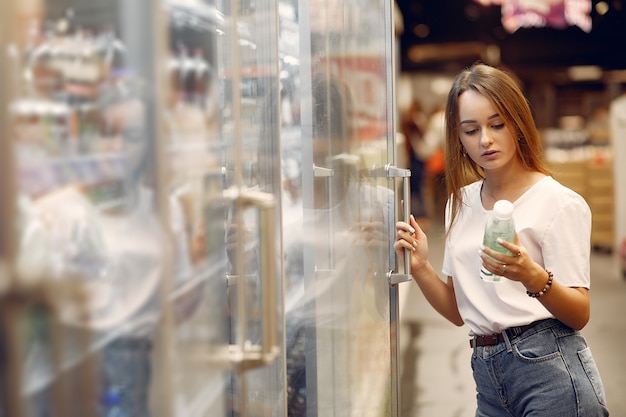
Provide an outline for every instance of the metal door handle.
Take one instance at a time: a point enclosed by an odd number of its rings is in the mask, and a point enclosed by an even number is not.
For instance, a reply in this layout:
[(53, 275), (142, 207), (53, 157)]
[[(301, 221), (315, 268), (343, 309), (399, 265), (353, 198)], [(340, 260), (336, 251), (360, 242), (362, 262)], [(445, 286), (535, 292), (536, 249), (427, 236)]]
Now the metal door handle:
[[(410, 190), (410, 181), (411, 171), (408, 169), (400, 168), (387, 164), (382, 171), (388, 179), (402, 178), (403, 187), (404, 213), (404, 221), (408, 223), (410, 222), (410, 203), (411, 199)], [(410, 252), (408, 249), (404, 249), (404, 273), (396, 273), (391, 270), (386, 274), (390, 285), (396, 285), (403, 282), (411, 281), (412, 277), (410, 267)]]
[[(277, 303), (278, 281), (276, 274), (276, 265), (277, 259), (275, 241), (272, 235), (277, 232), (275, 227), (276, 203), (273, 194), (257, 191), (232, 188), (224, 191), (224, 198), (231, 201), (238, 207), (242, 209), (253, 207), (259, 209), (260, 252), (260, 271), (262, 290), (261, 294), (262, 306), (262, 335), (260, 344), (254, 344), (249, 340), (246, 322), (249, 313), (248, 308), (247, 295), (245, 281), (236, 286), (237, 313), (240, 320), (239, 326), (240, 332), (238, 338), (240, 344), (230, 344), (227, 349), (216, 352), (211, 352), (209, 361), (228, 362), (235, 369), (246, 370), (264, 366), (275, 360), (280, 351), (278, 343), (278, 307)], [(231, 284), (236, 282), (240, 277), (231, 274), (228, 278)], [(239, 253), (236, 259), (244, 259), (243, 254)], [(238, 245), (237, 251), (243, 250), (243, 245)]]
[[(332, 205), (332, 194), (333, 196), (331, 177), (334, 177), (334, 169), (320, 166), (313, 164), (313, 175), (317, 178), (326, 178), (328, 189), (327, 195), (329, 206)], [(328, 257), (328, 268), (322, 269), (315, 266), (315, 278), (324, 279), (334, 276), (334, 258), (332, 250), (332, 246), (329, 246)], [(331, 236), (332, 234), (332, 222), (329, 218), (329, 241), (332, 242)]]
[[(332, 198), (334, 194), (331, 179), (334, 177), (336, 168), (347, 167), (356, 172), (360, 157), (357, 155), (346, 153), (341, 153), (327, 157), (326, 161), (332, 168), (313, 165), (313, 175), (317, 178), (326, 178), (328, 186), (328, 191), (327, 196), (330, 208), (333, 204)], [(315, 267), (315, 277), (321, 279), (326, 279), (334, 276), (335, 272), (335, 261), (332, 246), (329, 246), (328, 259), (328, 268), (321, 268)], [(329, 242), (332, 242), (333, 229), (332, 212), (328, 220), (329, 227)]]

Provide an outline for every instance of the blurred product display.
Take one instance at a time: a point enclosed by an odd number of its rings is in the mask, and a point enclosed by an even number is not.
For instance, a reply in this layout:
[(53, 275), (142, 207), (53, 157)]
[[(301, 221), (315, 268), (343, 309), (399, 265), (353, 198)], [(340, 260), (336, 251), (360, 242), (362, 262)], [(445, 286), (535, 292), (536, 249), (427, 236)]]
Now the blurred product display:
[(395, 190), (409, 172), (394, 168), (395, 137), (393, 133), (391, 5), (366, 0), (357, 2), (280, 1), (148, 0), (6, 0), (0, 6), (0, 44), (7, 53), (0, 56), (0, 105), (9, 111), (1, 116), (0, 225), (0, 417), (279, 416), (331, 415), (394, 416), (398, 411), (397, 356), (398, 289), (389, 272), (397, 267), (388, 237), (396, 214)]

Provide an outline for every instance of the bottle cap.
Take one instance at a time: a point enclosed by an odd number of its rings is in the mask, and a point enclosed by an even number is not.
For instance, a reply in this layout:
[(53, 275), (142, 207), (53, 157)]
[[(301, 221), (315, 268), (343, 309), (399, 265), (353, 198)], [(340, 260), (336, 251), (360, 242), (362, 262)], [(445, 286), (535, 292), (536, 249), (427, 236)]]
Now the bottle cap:
[(507, 200), (498, 200), (494, 205), (493, 210), (494, 216), (502, 220), (506, 220), (512, 217), (514, 207), (512, 203)]

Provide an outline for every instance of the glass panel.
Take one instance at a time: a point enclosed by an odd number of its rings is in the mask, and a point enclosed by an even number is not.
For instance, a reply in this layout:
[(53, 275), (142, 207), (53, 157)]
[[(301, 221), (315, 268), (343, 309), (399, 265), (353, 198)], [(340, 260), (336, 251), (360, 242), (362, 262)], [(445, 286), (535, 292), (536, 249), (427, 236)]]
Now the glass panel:
[(220, 134), (218, 59), (218, 38), (224, 24), (213, 2), (166, 1), (167, 41), (166, 80), (164, 114), (166, 134), (165, 140), (166, 180), (171, 223), (175, 247), (174, 279), (171, 284), (167, 306), (172, 315), (166, 332), (172, 339), (164, 341), (164, 345), (173, 349), (170, 355), (171, 365), (167, 377), (172, 379), (163, 387), (172, 395), (174, 416), (225, 415), (228, 380), (224, 371), (229, 366), (228, 349), (226, 282), (227, 266), (225, 228), (227, 209), (223, 195), (225, 183), (224, 162), (222, 156), (224, 138)]
[(284, 416), (284, 361), (281, 356), (282, 306), (280, 254), (280, 169), (278, 99), (279, 84), (275, 4), (271, 1), (235, 3), (193, 0), (149, 1), (34, 0), (4, 3), (1, 23), (9, 25), (13, 16), (20, 24), (11, 41), (10, 73), (3, 76), (4, 84), (15, 81), (13, 98), (9, 102), (18, 189), (18, 237), (20, 251), (15, 264), (20, 283), (31, 285), (24, 301), (2, 304), (0, 331), (10, 342), (3, 345), (3, 367), (13, 359), (21, 366), (9, 366), (10, 376), (1, 385), (17, 382), (18, 387), (9, 400), (0, 399), (0, 414), (13, 416), (166, 415)]
[[(245, 193), (257, 192), (274, 197), (276, 212), (273, 221), (280, 226), (280, 196), (281, 192), (280, 161), (279, 74), (277, 40), (277, 8), (275, 0), (243, 1), (224, 4), (225, 26), (230, 28), (226, 33), (224, 46), (233, 49), (233, 55), (224, 50), (225, 109), (233, 100), (232, 114), (224, 114), (224, 129), (233, 135), (232, 146), (226, 148), (226, 155), (239, 167), (240, 174), (228, 178), (227, 184), (230, 188), (234, 187)], [(250, 295), (256, 295), (257, 302), (247, 302), (248, 318), (242, 320), (240, 305), (234, 306), (231, 330), (231, 343), (238, 345), (268, 343), (268, 335), (262, 327), (269, 325), (278, 327), (279, 341), (283, 339), (282, 284), (274, 299), (278, 302), (260, 301), (257, 297), (262, 294), (268, 284), (262, 275), (269, 261), (280, 263), (277, 255), (281, 253), (281, 227), (270, 229), (261, 222), (261, 213), (256, 209), (253, 214), (236, 206), (232, 215), (242, 220), (235, 223), (242, 229), (239, 239), (246, 255), (245, 263), (232, 259), (233, 272), (238, 278), (235, 290), (247, 296), (238, 298), (243, 301)], [(231, 377), (231, 393), (233, 400), (233, 415), (258, 416), (284, 416), (285, 367), (281, 341), (281, 354), (270, 366), (251, 369), (248, 373), (236, 372)], [(260, 314), (266, 315), (269, 309), (279, 309), (274, 323), (262, 322)], [(263, 256), (263, 244), (276, 246), (271, 259)], [(282, 282), (281, 274), (282, 268), (275, 268), (272, 280)], [(237, 404), (237, 398), (246, 402)]]
[(173, 326), (173, 363), (176, 415), (284, 416), (284, 405), (280, 400), (284, 385), (284, 361), (280, 355), (282, 311), (279, 261), (280, 245), (279, 211), (280, 203), (280, 167), (278, 109), (278, 56), (276, 48), (276, 13), (273, 1), (239, 2), (168, 0), (169, 48), (167, 117), (169, 128), (167, 151), (169, 188), (185, 214), (181, 230), (187, 230), (192, 246), (189, 279), (182, 278), (185, 283), (172, 299), (176, 319)]
[[(6, 90), (16, 90), (10, 106), (19, 198), (19, 254), (15, 266), (21, 281), (42, 290), (29, 304), (18, 302), (3, 318), (2, 332), (14, 340), (7, 350), (25, 366), (18, 384), (25, 412), (17, 405), (6, 406), (10, 415), (42, 415), (50, 409), (63, 416), (99, 414), (120, 408), (130, 415), (147, 415), (148, 407), (163, 415), (285, 415), (285, 402), (291, 416), (390, 415), (393, 405), (389, 364), (393, 348), (389, 335), (393, 327), (386, 273), (389, 268), (392, 192), (381, 169), (391, 158), (389, 47), (384, 41), (390, 34), (388, 5), (325, 1), (282, 2), (277, 14), (276, 2), (169, 0), (163, 10), (149, 1), (36, 0), (3, 2), (2, 24), (16, 27), (10, 50)], [(267, 346), (277, 325), (279, 341), (286, 321), (286, 356)], [(287, 315), (283, 317), (280, 260), (274, 254), (284, 253)], [(268, 226), (271, 216), (287, 230)], [(290, 386), (284, 385), (285, 363)], [(267, 321), (272, 309), (277, 319)]]
[(15, 338), (12, 349), (21, 349), (23, 369), (16, 374), (22, 406), (11, 405), (11, 415), (106, 415), (115, 411), (129, 415), (148, 415), (154, 336), (161, 317), (161, 285), (166, 280), (172, 258), (165, 241), (170, 231), (162, 225), (157, 192), (158, 166), (154, 163), (159, 136), (156, 127), (156, 44), (144, 41), (154, 38), (153, 9), (149, 1), (118, 2), (110, 1), (53, 0), (49, 1), (8, 2), (9, 13), (2, 15), (3, 25), (21, 22), (10, 44), (13, 96), (9, 104), (18, 191), (19, 250), (15, 271), (30, 296), (15, 302), (16, 324), (10, 336)]
[[(390, 270), (390, 239), (394, 217), (394, 184), (386, 179), (384, 166), (393, 160), (393, 129), (391, 125), (391, 63), (389, 5), (368, 1), (310, 0), (297, 3), (281, 2), (281, 39), (287, 46), (294, 24), (299, 34), (299, 51), (282, 56), (284, 63), (300, 62), (296, 71), (284, 64), (283, 103), (300, 103), (282, 106), (289, 116), (283, 120), (283, 159), (286, 193), (284, 219), (287, 342), (288, 410), (292, 416), (395, 416), (391, 362), (392, 355), (393, 305), (386, 273)], [(293, 8), (297, 17), (291, 25), (285, 24)], [(288, 140), (299, 135), (300, 140)]]

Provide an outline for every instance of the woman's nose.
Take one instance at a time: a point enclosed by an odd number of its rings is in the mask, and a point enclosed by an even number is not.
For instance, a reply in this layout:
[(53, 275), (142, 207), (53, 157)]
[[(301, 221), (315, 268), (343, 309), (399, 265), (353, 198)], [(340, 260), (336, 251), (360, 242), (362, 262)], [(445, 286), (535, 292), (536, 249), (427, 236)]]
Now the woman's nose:
[(486, 147), (493, 143), (492, 135), (490, 133), (487, 129), (481, 129), (481, 131), (480, 142), (481, 146)]

